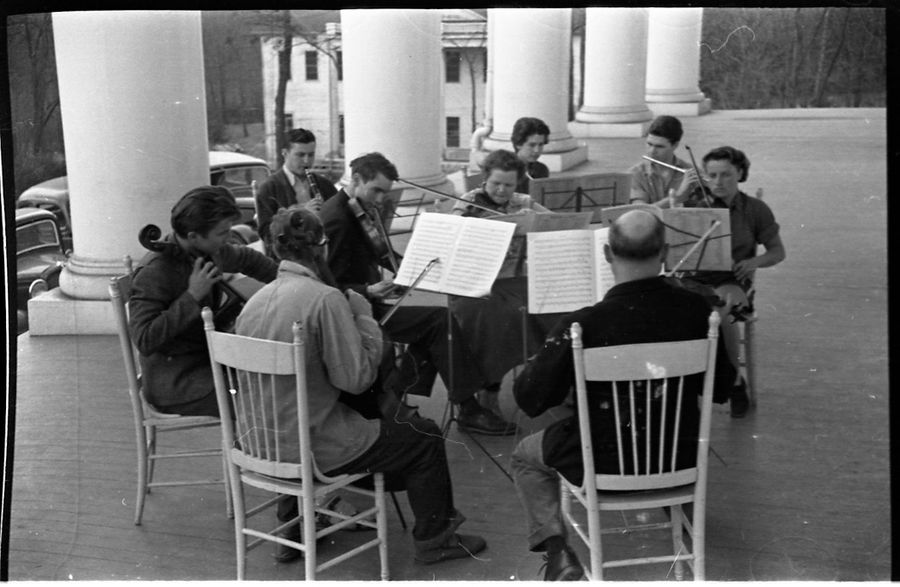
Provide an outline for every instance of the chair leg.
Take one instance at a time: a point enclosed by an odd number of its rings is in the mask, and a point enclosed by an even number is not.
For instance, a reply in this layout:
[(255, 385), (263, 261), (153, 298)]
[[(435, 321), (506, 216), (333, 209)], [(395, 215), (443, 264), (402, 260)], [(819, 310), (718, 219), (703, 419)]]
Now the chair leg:
[(143, 426), (137, 427), (137, 454), (138, 460), (137, 481), (134, 524), (141, 525), (142, 521), (142, 514), (146, 495), (149, 491), (148, 485), (149, 481), (148, 476), (148, 449), (146, 437), (146, 431)]
[(749, 391), (749, 398), (751, 405), (756, 405), (757, 395), (756, 359), (755, 338), (755, 316), (744, 323), (743, 330), (743, 352), (745, 361)]
[(234, 509), (234, 522), (236, 553), (237, 571), (237, 580), (243, 580), (245, 575), (246, 559), (246, 536), (243, 531), (246, 524), (246, 518), (243, 489), (240, 483), (240, 478), (231, 478), (231, 470), (226, 472), (229, 476), (231, 489), (231, 497)]
[(399, 503), (396, 496), (396, 493), (392, 491), (390, 494), (396, 511), (400, 520), (401, 525), (404, 531), (408, 529), (407, 522), (406, 524), (405, 518)]
[[(670, 516), (673, 553), (677, 556), (684, 552), (683, 531), (683, 513), (681, 505), (675, 505), (670, 508)], [(674, 563), (674, 575), (676, 580), (681, 581), (684, 577), (684, 562), (677, 559)]]
[(232, 500), (232, 493), (231, 482), (228, 470), (228, 464), (226, 455), (224, 453), (224, 447), (223, 449), (222, 459), (223, 471), (223, 477), (225, 494), (226, 508), (226, 516), (230, 519), (234, 517), (234, 510)]
[[(145, 454), (147, 454), (148, 461), (147, 468), (147, 484), (151, 483), (153, 478), (155, 459), (152, 458), (156, 450), (156, 430), (155, 426), (145, 426), (146, 434), (146, 449)], [(148, 486), (146, 489), (147, 493), (151, 492)]]
[(315, 505), (312, 498), (307, 499), (298, 497), (302, 503), (301, 511), (303, 512), (303, 519), (301, 520), (303, 543), (305, 546), (305, 575), (304, 579), (307, 581), (314, 581), (316, 577), (317, 563), (317, 548), (315, 517)]
[[(377, 503), (376, 523), (378, 536), (380, 541), (379, 547), (379, 553), (381, 569), (381, 580), (385, 581), (389, 580), (388, 546), (387, 545), (388, 533), (384, 485), (384, 478), (383, 473), (376, 473), (374, 476), (375, 498)], [(397, 506), (396, 497), (392, 491), (391, 495), (399, 513), (399, 506)]]

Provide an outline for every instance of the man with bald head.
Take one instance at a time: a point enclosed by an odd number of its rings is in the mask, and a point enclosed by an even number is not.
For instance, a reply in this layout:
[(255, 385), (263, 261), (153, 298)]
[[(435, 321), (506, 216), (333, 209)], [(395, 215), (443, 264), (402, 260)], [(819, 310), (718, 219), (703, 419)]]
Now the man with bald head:
[[(604, 256), (611, 267), (615, 283), (600, 302), (567, 315), (551, 331), (541, 349), (517, 378), (514, 385), (514, 394), (519, 407), (532, 418), (564, 402), (574, 385), (574, 371), (569, 333), (572, 322), (579, 322), (583, 328), (584, 347), (593, 347), (706, 338), (711, 307), (704, 298), (677, 285), (659, 274), (667, 251), (662, 223), (653, 213), (636, 209), (620, 216), (611, 226)], [(583, 574), (579, 561), (566, 542), (566, 531), (560, 512), (559, 473), (573, 483), (581, 483), (583, 476), (581, 446), (577, 414), (570, 414), (522, 440), (513, 452), (512, 465), (516, 489), (528, 517), (530, 551), (544, 553), (547, 564), (544, 580), (579, 580)], [(590, 403), (595, 465), (597, 473), (618, 471), (611, 388), (598, 383), (588, 383), (588, 392), (598, 400)], [(681, 428), (688, 436), (700, 426), (697, 398), (702, 386), (701, 380), (686, 384), (681, 413)], [(720, 340), (716, 373), (714, 402), (726, 402), (735, 375)]]

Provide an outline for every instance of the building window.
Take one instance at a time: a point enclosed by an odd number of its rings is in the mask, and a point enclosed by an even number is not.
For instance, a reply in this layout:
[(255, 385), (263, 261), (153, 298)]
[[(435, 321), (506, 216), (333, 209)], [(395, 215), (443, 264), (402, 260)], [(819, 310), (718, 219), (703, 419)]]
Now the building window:
[(343, 77), (343, 53), (339, 50), (337, 53), (337, 77), (338, 81), (342, 81)]
[(305, 51), (305, 58), (306, 80), (318, 80), (318, 56), (316, 51)]
[(345, 144), (345, 118), (343, 114), (338, 115), (339, 129), (339, 144), (341, 145)]
[(285, 113), (284, 118), (284, 125), (285, 131), (291, 131), (294, 127), (293, 113)]
[(460, 83), (461, 55), (459, 51), (447, 51), (445, 55), (446, 67), (446, 83)]
[(456, 148), (460, 147), (460, 117), (446, 117), (446, 146), (452, 148)]
[(487, 83), (488, 64), (488, 60), (487, 49), (485, 49), (483, 53), (484, 58), (483, 67), (483, 83)]

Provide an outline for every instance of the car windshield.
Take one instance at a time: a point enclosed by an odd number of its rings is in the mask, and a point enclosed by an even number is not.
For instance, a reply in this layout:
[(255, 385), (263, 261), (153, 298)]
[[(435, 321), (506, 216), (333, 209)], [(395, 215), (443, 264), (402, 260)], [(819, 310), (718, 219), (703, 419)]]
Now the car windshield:
[(45, 247), (60, 248), (60, 243), (57, 231), (56, 226), (52, 220), (48, 219), (29, 223), (25, 225), (17, 227), (16, 234), (17, 254), (21, 254), (36, 249)]
[(269, 172), (267, 167), (260, 165), (253, 166), (239, 167), (228, 168), (214, 172), (211, 177), (214, 185), (220, 185), (231, 189), (250, 186), (253, 181), (256, 181), (259, 186), (268, 176)]

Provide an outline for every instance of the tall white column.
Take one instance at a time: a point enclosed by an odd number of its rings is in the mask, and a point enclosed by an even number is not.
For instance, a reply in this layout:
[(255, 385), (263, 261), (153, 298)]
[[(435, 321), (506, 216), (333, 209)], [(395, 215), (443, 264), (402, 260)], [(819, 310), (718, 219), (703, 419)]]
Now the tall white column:
[(60, 291), (52, 291), (29, 303), (29, 321), (31, 334), (88, 333), (110, 329), (113, 321), (106, 315), (108, 278), (124, 272), (123, 256), (129, 254), (136, 262), (146, 252), (138, 241), (138, 231), (149, 222), (168, 232), (171, 206), (189, 189), (210, 183), (200, 13), (183, 11), (115, 11), (111, 12), (65, 12), (52, 14), (72, 222), (74, 252), (60, 276)]
[(710, 112), (710, 100), (699, 90), (700, 52), (702, 33), (702, 8), (651, 8), (649, 22), (646, 99), (655, 115), (696, 116)]
[(489, 54), (493, 63), (491, 88), (493, 123), (492, 131), (484, 144), (485, 149), (513, 149), (510, 140), (514, 122), (521, 117), (535, 117), (544, 121), (550, 129), (549, 143), (545, 147), (540, 160), (553, 172), (567, 169), (587, 159), (587, 148), (574, 139), (568, 129), (569, 77), (571, 34), (571, 9), (517, 9), (489, 9)]
[(585, 14), (585, 50), (584, 103), (576, 115), (576, 121), (569, 126), (576, 136), (602, 137), (642, 137), (653, 115), (645, 103), (645, 83), (647, 48), (648, 18), (647, 8), (587, 8)]
[(441, 41), (441, 12), (436, 10), (357, 9), (341, 11), (343, 63), (343, 93), (345, 124), (345, 158), (347, 162), (344, 181), (348, 179), (350, 161), (359, 155), (374, 151), (381, 152), (396, 165), (401, 178), (441, 191), (453, 191), (452, 185), (441, 169), (443, 109), (442, 84), (444, 69)]

